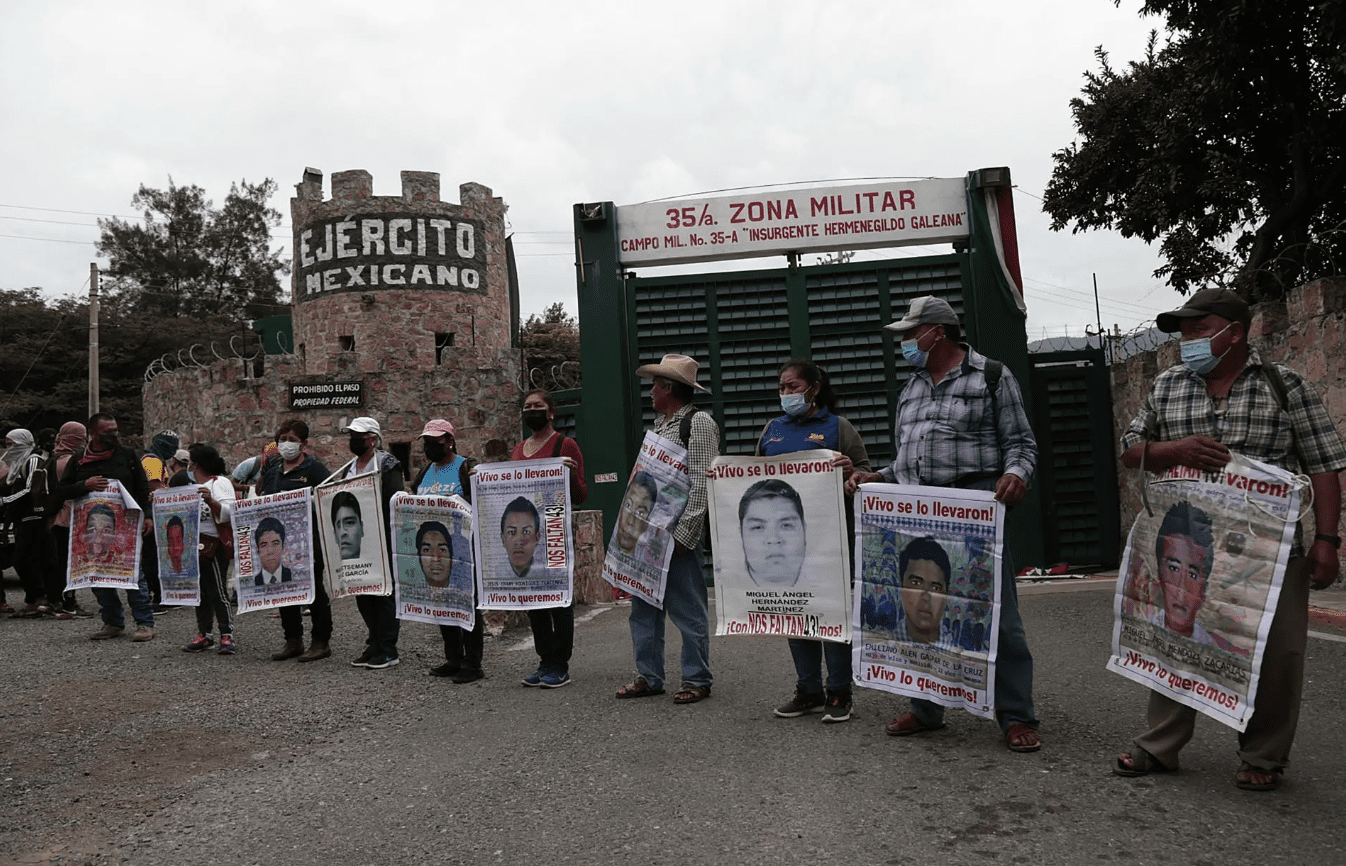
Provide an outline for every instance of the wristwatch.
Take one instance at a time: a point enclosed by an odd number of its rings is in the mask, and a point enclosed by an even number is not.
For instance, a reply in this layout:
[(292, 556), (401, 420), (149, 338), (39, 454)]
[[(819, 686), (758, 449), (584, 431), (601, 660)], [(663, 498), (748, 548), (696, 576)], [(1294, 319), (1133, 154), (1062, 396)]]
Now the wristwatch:
[(1319, 533), (1315, 534), (1315, 541), (1324, 541), (1330, 544), (1335, 548), (1340, 550), (1342, 542), (1341, 536)]

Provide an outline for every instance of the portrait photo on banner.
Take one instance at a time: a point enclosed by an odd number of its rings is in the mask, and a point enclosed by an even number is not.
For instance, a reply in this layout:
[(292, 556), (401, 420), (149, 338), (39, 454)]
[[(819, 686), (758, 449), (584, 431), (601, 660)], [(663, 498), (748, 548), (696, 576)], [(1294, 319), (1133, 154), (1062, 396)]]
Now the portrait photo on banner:
[(326, 587), (331, 598), (360, 594), (388, 595), (392, 593), (392, 569), (385, 540), (387, 532), (381, 497), (381, 481), (379, 473), (368, 473), (351, 479), (327, 481), (313, 488), (317, 499), (317, 518), (325, 568)]
[(316, 566), (312, 522), (312, 493), (309, 487), (238, 501), (233, 517), (236, 552), (236, 568), (240, 613), (298, 603), (311, 603), (315, 597)]
[(713, 539), (718, 635), (771, 635), (848, 642), (851, 636), (850, 555), (840, 471), (831, 465), (832, 453), (825, 450), (771, 457), (719, 457), (713, 462), (707, 486)]
[(459, 496), (416, 496), (400, 493), (393, 497), (393, 526), (396, 610), (398, 619), (456, 626), (471, 629), (475, 623), (474, 587), (475, 575), (471, 535), (473, 518), (473, 507)]
[(70, 521), (68, 589), (99, 587), (116, 588), (137, 588), (139, 580), (139, 558), (141, 551), (142, 512), (117, 481), (110, 481), (108, 491), (93, 492), (73, 503)]
[(857, 636), (853, 653), (856, 681), (865, 686), (923, 698), (985, 716), (994, 710), (994, 659), (998, 622), (1000, 546), (1003, 541), (1003, 509), (987, 491), (863, 484), (856, 495), (858, 576), (853, 615)]
[(647, 432), (630, 475), (607, 547), (602, 577), (616, 588), (627, 591), (657, 606), (662, 606), (663, 590), (674, 543), (672, 532), (686, 507), (690, 493), (690, 484), (685, 469), (687, 454), (680, 444)]
[(1178, 467), (1149, 482), (1146, 492), (1147, 508), (1140, 511), (1129, 535), (1116, 588), (1113, 656), (1108, 668), (1170, 694), (1174, 698), (1242, 730), (1255, 697), (1256, 672), (1274, 613), (1299, 514), (1299, 492), (1290, 473), (1238, 456), (1222, 471), (1208, 475)]
[(200, 601), (200, 566), (198, 555), (201, 495), (197, 486), (158, 489), (152, 493), (153, 524), (155, 536), (163, 603), (167, 605), (197, 605)]
[(569, 490), (569, 469), (560, 457), (532, 460), (477, 465), (471, 479), (477, 543), (476, 550), (479, 598), (482, 609), (521, 609), (567, 606), (572, 598), (573, 562)]

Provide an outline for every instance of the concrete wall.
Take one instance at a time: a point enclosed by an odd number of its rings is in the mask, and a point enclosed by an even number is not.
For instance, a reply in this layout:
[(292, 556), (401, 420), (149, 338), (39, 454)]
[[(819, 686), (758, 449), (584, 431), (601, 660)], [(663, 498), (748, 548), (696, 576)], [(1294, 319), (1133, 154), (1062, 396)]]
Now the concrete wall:
[[(1254, 306), (1249, 342), (1265, 360), (1275, 361), (1296, 370), (1318, 389), (1339, 432), (1346, 433), (1346, 276), (1314, 281), (1292, 290), (1285, 303), (1265, 303)], [(1152, 351), (1132, 357), (1111, 367), (1115, 440), (1120, 443), (1121, 434), (1137, 414), (1158, 372), (1179, 363), (1177, 341), (1171, 341)], [(1138, 471), (1122, 468), (1119, 444), (1117, 465), (1121, 503), (1122, 538), (1126, 538), (1141, 506)], [(1346, 521), (1329, 534), (1346, 535)], [(1307, 532), (1314, 533), (1312, 514), (1305, 521)]]

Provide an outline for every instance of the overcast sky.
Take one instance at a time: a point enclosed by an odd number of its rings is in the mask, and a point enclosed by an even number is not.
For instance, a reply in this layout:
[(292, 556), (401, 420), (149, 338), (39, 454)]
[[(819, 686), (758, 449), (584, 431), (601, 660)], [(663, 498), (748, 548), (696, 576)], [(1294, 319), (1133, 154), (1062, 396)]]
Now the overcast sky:
[[(136, 216), (129, 203), (139, 185), (199, 184), (218, 205), (236, 180), (276, 179), (281, 192), (271, 203), (286, 216), (273, 241), (290, 258), (289, 198), (306, 165), (325, 173), (362, 167), (373, 174), (376, 195), (399, 195), (401, 170), (439, 171), (446, 200), (456, 201), (459, 183), (478, 181), (506, 200), (516, 242), (525, 315), (557, 301), (576, 311), (570, 206), (577, 201), (611, 200), (620, 204), (724, 189), (857, 178), (960, 177), (973, 168), (1008, 165), (1012, 172), (1031, 338), (1082, 332), (1094, 319), (1092, 275), (1097, 274), (1104, 324), (1129, 330), (1176, 306), (1179, 296), (1151, 274), (1159, 262), (1152, 248), (1112, 233), (1053, 233), (1040, 207), (1054, 152), (1074, 139), (1069, 107), (1102, 44), (1117, 67), (1142, 55), (1147, 34), (1162, 22), (1138, 17), (1139, 0), (1023, 0), (832, 2), (382, 2), (62, 2), (7, 0), (0, 4), (0, 289), (40, 287), (51, 296), (85, 292), (98, 215)], [(946, 249), (895, 248), (859, 254), (861, 259), (942, 252)]]

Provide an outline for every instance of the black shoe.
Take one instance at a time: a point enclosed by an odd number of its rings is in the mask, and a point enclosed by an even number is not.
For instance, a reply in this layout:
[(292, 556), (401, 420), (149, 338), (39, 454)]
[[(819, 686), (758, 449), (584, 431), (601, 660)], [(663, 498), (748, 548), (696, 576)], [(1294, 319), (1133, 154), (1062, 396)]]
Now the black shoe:
[(449, 662), (445, 663), (431, 669), (428, 673), (432, 676), (445, 678), (452, 677), (459, 673), (460, 669), (460, 664)]
[(851, 693), (845, 692), (830, 692), (827, 697), (825, 710), (821, 722), (826, 723), (838, 723), (850, 720), (853, 702)]
[(452, 678), (452, 682), (456, 684), (464, 684), (476, 681), (484, 678), (484, 672), (478, 668), (470, 668), (464, 667)]
[(823, 708), (826, 699), (823, 693), (811, 694), (806, 692), (797, 685), (795, 694), (789, 701), (774, 710), (774, 715), (783, 718), (794, 718), (802, 716), (808, 713), (817, 712)]
[(364, 652), (357, 658), (351, 661), (351, 665), (357, 667), (368, 667), (370, 661), (375, 655), (374, 651), (367, 647)]
[(364, 665), (367, 669), (376, 670), (386, 669), (399, 664), (401, 660), (397, 657), (391, 657), (378, 653), (371, 656)]

